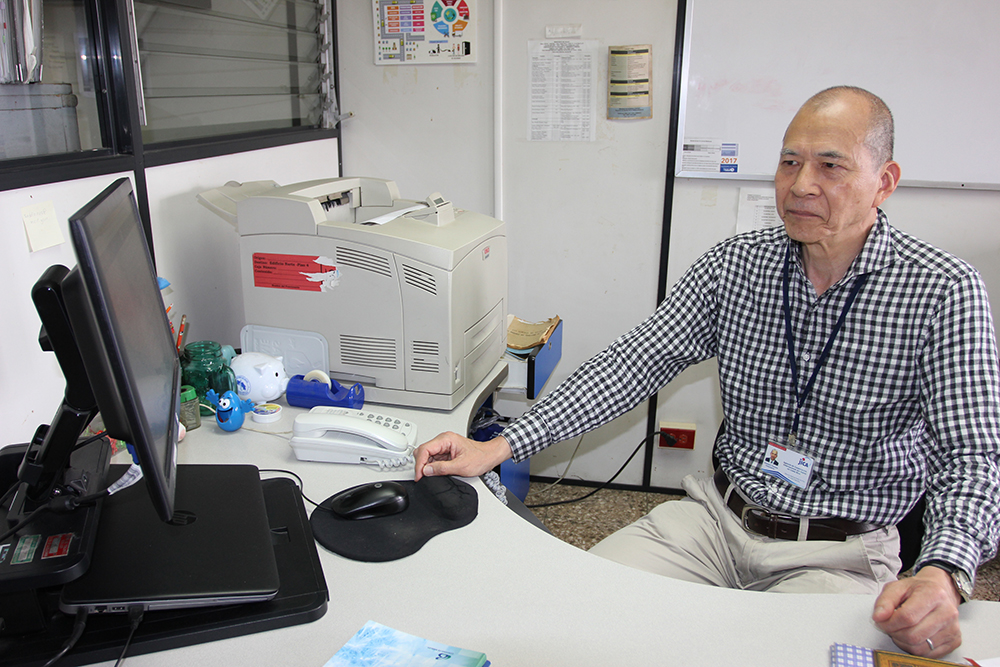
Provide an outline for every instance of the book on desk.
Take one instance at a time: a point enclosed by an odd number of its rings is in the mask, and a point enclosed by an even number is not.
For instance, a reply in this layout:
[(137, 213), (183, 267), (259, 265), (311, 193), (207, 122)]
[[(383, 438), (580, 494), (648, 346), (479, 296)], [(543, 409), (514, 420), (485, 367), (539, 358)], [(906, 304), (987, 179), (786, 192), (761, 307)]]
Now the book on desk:
[(323, 667), (429, 667), (442, 664), (442, 660), (451, 667), (486, 667), (490, 664), (484, 653), (438, 643), (397, 630), (373, 621), (368, 621)]

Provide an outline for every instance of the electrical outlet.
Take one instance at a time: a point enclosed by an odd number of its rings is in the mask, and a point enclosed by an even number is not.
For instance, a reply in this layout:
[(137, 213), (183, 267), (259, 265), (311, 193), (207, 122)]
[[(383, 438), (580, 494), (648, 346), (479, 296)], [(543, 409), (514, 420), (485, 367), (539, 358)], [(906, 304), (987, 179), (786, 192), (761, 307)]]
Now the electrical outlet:
[[(667, 422), (660, 422), (660, 427), (661, 435), (659, 439), (659, 447), (669, 449), (694, 449), (696, 424)], [(672, 437), (674, 441), (671, 445), (670, 441)]]

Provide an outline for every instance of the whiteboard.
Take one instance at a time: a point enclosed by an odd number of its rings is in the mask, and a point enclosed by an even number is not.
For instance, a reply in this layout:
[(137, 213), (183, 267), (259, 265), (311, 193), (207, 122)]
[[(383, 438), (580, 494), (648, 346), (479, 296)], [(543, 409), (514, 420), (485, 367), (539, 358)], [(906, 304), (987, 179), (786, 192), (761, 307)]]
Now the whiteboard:
[[(835, 3), (792, 0), (687, 0), (676, 176), (765, 180), (773, 177), (784, 130), (801, 104), (816, 92), (834, 85), (857, 85), (881, 96), (893, 112), (896, 130), (895, 158), (902, 166), (901, 185), (1000, 190), (1000, 39), (1000, 2), (991, 0), (839, 0)], [(727, 161), (738, 169), (734, 172), (702, 171), (689, 147), (707, 144), (736, 144), (735, 162), (730, 148)]]

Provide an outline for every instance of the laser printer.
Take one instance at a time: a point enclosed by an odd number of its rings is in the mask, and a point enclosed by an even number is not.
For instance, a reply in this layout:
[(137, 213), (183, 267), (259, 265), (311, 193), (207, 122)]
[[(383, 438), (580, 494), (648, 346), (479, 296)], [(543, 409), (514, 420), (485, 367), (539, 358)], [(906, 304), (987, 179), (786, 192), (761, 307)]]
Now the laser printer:
[(306, 354), (305, 365), (323, 363), (334, 380), (363, 383), (366, 402), (445, 410), (452, 409), (500, 363), (506, 346), (507, 292), (507, 248), (504, 223), (489, 216), (457, 208), (437, 192), (424, 201), (401, 199), (395, 182), (376, 178), (350, 177), (317, 180), (282, 186), (273, 181), (233, 182), (198, 195), (198, 201), (235, 226), (239, 235), (242, 290), (246, 324), (240, 338), (247, 352), (246, 331), (263, 331), (264, 344), (251, 345), (257, 351), (283, 356), (289, 376), (300, 369), (293, 367), (306, 348), (316, 344), (328, 358), (317, 362), (315, 353)]

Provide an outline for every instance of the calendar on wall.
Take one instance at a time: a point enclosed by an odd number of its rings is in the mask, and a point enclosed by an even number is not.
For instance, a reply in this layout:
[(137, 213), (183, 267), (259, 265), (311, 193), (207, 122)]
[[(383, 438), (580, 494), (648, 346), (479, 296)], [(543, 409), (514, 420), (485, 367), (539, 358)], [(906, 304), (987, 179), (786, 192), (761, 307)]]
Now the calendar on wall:
[(477, 22), (477, 8), (475, 0), (373, 0), (374, 34), (374, 53), (376, 65), (476, 62), (477, 50), (476, 26)]

